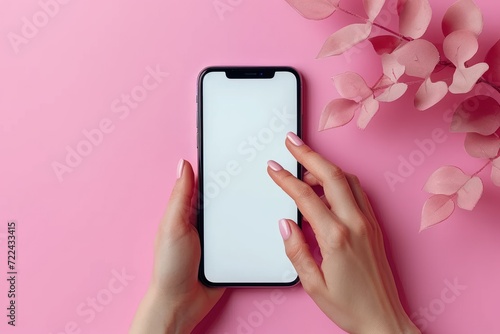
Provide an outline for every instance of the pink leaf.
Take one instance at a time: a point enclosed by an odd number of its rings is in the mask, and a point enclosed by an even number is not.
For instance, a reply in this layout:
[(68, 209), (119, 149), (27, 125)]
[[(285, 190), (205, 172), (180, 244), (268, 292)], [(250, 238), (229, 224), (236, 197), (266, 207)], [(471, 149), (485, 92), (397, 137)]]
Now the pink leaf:
[(369, 39), (370, 43), (371, 42), (374, 49), (377, 54), (380, 55), (387, 53), (391, 53), (401, 44), (402, 40), (399, 38), (395, 36), (387, 35), (383, 35), (381, 36), (376, 36)]
[(479, 79), (488, 69), (488, 65), (485, 63), (479, 63), (467, 68), (458, 68), (456, 69), (453, 77), (453, 81), (449, 88), (450, 92), (454, 94), (461, 94), (470, 92), (473, 88)]
[(500, 139), (495, 135), (485, 136), (472, 132), (466, 134), (464, 146), (468, 154), (476, 158), (489, 159), (497, 157), (500, 149)]
[(455, 132), (474, 132), (487, 136), (496, 132), (500, 126), (500, 105), (496, 100), (491, 97), (483, 95), (478, 95), (470, 98), (461, 103), (453, 115), (450, 131)]
[(435, 105), (445, 97), (448, 92), (448, 87), (446, 83), (442, 81), (440, 81), (433, 83), (429, 77), (422, 83), (415, 96), (414, 102), (415, 106), (418, 110), (425, 110)]
[(358, 127), (361, 129), (365, 129), (369, 122), (379, 109), (379, 102), (372, 97), (369, 97), (363, 102), (357, 122)]
[(399, 24), (399, 30), (402, 35), (416, 39), (420, 38), (424, 34), (428, 27), (432, 16), (432, 10), (428, 0), (398, 0)]
[(480, 10), (472, 0), (460, 0), (453, 4), (446, 12), (443, 18), (442, 25), (442, 29), (445, 36), (446, 36), (455, 31), (462, 30), (466, 30), (478, 35), (481, 33), (483, 26), (483, 18)]
[(321, 115), (319, 129), (319, 131), (335, 127), (343, 126), (344, 125), (351, 121), (354, 116), (355, 111), (359, 108), (359, 104), (353, 101), (346, 99), (335, 99), (330, 102), (326, 106)]
[(500, 187), (500, 156), (492, 161), (492, 168), (491, 177), (492, 181), (496, 186)]
[(338, 75), (333, 78), (335, 86), (337, 90), (341, 96), (347, 99), (353, 100), (357, 102), (373, 94), (372, 90), (368, 86), (364, 80), (359, 74), (352, 72), (345, 72), (345, 73)]
[(470, 92), (480, 77), (485, 73), (488, 68), (487, 63), (480, 63), (470, 67), (466, 67), (465, 63), (475, 55), (478, 49), (478, 45), (477, 36), (472, 32), (464, 30), (451, 32), (445, 39), (443, 45), (443, 50), (445, 55), (456, 67), (456, 69), (453, 77), (453, 81), (449, 91), (456, 94)]
[(457, 194), (457, 205), (461, 208), (467, 210), (471, 210), (474, 208), (481, 197), (483, 192), (483, 184), (480, 178), (476, 176), (474, 176), (461, 187)]
[(453, 166), (443, 166), (434, 172), (429, 178), (424, 187), (424, 190), (430, 193), (435, 194), (452, 195), (459, 191), (461, 187), (465, 185), (471, 178), (471, 177), (465, 174), (462, 170), (457, 167)]
[(338, 7), (340, 0), (285, 0), (303, 16), (308, 19), (317, 20), (325, 19), (326, 18), (333, 14)]
[(388, 78), (395, 84), (404, 73), (405, 71), (405, 67), (398, 62), (397, 57), (398, 56), (393, 53), (391, 54), (383, 54), (381, 57), (382, 64), (384, 76)]
[(381, 10), (385, 2), (385, 0), (363, 0), (363, 4), (365, 9), (366, 14), (367, 14), (370, 21), (372, 21), (377, 17)]
[(444, 39), (443, 46), (443, 50), (445, 55), (454, 65), (459, 66), (463, 66), (465, 62), (471, 59), (475, 55), (478, 50), (478, 43), (477, 36), (469, 31), (463, 30), (461, 31), (456, 31), (451, 33)]
[(378, 94), (375, 99), (381, 102), (392, 102), (398, 99), (402, 96), (403, 96), (406, 91), (408, 87), (408, 85), (404, 83), (394, 83), (396, 84), (392, 84), (388, 87), (380, 94)]
[(433, 71), (439, 60), (439, 52), (435, 46), (430, 42), (422, 39), (418, 39), (407, 43), (398, 49), (396, 49), (393, 53), (397, 58), (398, 63), (405, 67), (405, 72), (407, 75), (426, 79)]
[(317, 58), (321, 58), (335, 55), (339, 55), (343, 53), (351, 48), (355, 45), (367, 39), (370, 33), (371, 33), (372, 25), (371, 23), (366, 23), (364, 24), (352, 24), (344, 27), (340, 29), (330, 36), (325, 42), (317, 57)]
[(490, 82), (495, 84), (500, 85), (500, 40), (498, 40), (494, 46), (490, 49), (486, 56), (485, 61), (489, 66), (489, 70), (485, 74), (485, 78)]
[(443, 221), (449, 217), (454, 211), (455, 205), (452, 199), (445, 195), (433, 195), (425, 202), (422, 211), (421, 224), (420, 231), (430, 227)]
[(374, 86), (373, 89), (374, 93), (377, 93), (394, 84), (395, 82), (390, 78), (384, 74), (380, 78)]

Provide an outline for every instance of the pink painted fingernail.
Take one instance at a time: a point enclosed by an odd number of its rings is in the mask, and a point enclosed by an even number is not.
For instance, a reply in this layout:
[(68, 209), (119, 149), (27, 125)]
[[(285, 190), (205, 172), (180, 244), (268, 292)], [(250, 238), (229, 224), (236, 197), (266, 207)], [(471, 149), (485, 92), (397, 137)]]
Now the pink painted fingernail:
[(292, 132), (288, 132), (287, 134), (287, 138), (296, 146), (300, 146), (304, 145), (304, 143), (296, 134)]
[(185, 161), (184, 159), (180, 159), (178, 163), (177, 170), (177, 177), (178, 179), (181, 178)]
[(277, 172), (283, 170), (283, 167), (279, 164), (276, 162), (272, 160), (269, 160), (267, 163), (268, 165), (272, 170)]
[(280, 233), (284, 241), (285, 239), (285, 241), (290, 238), (291, 232), (291, 228), (290, 230), (289, 222), (285, 219), (280, 219), (279, 221), (279, 225)]

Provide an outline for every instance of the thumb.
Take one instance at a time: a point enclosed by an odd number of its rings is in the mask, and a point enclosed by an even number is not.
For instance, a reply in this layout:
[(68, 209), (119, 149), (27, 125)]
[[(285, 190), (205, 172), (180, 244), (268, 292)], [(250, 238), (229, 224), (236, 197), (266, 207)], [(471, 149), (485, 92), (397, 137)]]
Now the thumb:
[(190, 221), (191, 213), (193, 209), (191, 204), (194, 191), (194, 173), (192, 167), (189, 162), (182, 159), (179, 162), (177, 170), (177, 179), (171, 194), (168, 205), (161, 223), (161, 228), (170, 232), (168, 233), (183, 232), (187, 231), (183, 227), (190, 227)]
[(289, 258), (298, 274), (304, 289), (311, 297), (319, 295), (326, 289), (326, 286), (322, 272), (316, 263), (310, 251), (309, 247), (301, 230), (298, 225), (291, 220), (287, 219), (280, 219), (279, 224), (280, 232), (283, 238), (287, 257)]

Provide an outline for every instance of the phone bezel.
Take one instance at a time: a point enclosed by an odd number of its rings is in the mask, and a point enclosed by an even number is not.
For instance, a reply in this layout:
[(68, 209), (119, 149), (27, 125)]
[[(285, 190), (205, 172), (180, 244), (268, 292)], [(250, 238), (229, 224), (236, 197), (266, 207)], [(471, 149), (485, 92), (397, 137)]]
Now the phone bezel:
[[(302, 137), (302, 112), (303, 108), (302, 103), (303, 99), (302, 95), (303, 89), (302, 90), (303, 81), (298, 71), (292, 67), (286, 66), (214, 66), (205, 68), (201, 71), (198, 77), (197, 98), (197, 137), (198, 159), (198, 179), (197, 214), (197, 225), (200, 239), (201, 249), (201, 256), (199, 270), (199, 278), (202, 283), (208, 286), (215, 287), (287, 287), (296, 285), (299, 281), (299, 277), (290, 282), (213, 282), (207, 279), (204, 270), (204, 238), (203, 189), (203, 102), (203, 80), (206, 74), (213, 72), (225, 72), (228, 77), (232, 79), (242, 78), (261, 79), (272, 78), (275, 72), (290, 72), (295, 76), (297, 83), (297, 136)], [(297, 177), (302, 180), (302, 167), (297, 161)], [(302, 225), (302, 215), (297, 208), (297, 223), (300, 228)]]

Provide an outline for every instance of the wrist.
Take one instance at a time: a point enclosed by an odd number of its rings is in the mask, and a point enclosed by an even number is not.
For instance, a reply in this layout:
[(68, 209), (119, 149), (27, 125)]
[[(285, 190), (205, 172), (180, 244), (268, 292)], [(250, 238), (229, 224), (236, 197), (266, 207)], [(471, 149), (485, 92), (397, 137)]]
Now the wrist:
[(413, 322), (409, 317), (403, 309), (402, 311), (402, 315), (400, 318), (401, 330), (401, 334), (421, 334), (420, 330)]
[(159, 291), (150, 287), (146, 295), (149, 301), (149, 307), (151, 311), (158, 316), (159, 321), (161, 321), (163, 330), (162, 334), (164, 333), (169, 334), (182, 334), (191, 333), (196, 324), (191, 324), (188, 322), (186, 308), (172, 298), (165, 296)]
[(150, 287), (147, 291), (140, 304), (130, 330), (130, 334), (182, 334), (191, 333), (195, 326), (191, 326), (187, 321), (185, 313), (182, 308), (173, 303), (173, 299), (161, 294), (158, 290)]
[(181, 312), (182, 308), (171, 308), (166, 311), (164, 319), (165, 321), (165, 334), (184, 334), (191, 333), (194, 329), (197, 323), (193, 324), (186, 321), (186, 317), (185, 312)]
[(378, 326), (372, 326), (372, 328), (368, 328), (361, 334), (421, 334), (421, 332), (417, 326), (413, 323), (404, 311), (400, 315), (393, 318), (392, 321), (387, 322)]

